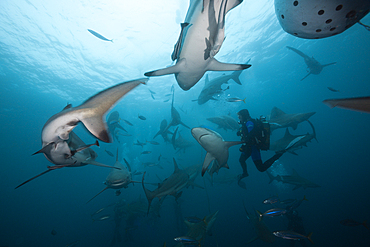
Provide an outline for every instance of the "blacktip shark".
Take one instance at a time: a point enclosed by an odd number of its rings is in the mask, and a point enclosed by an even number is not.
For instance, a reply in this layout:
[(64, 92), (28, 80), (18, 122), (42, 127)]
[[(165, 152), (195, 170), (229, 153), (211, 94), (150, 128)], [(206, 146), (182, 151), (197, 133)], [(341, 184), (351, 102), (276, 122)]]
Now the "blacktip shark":
[(148, 200), (148, 214), (149, 212), (152, 200), (156, 197), (160, 199), (168, 195), (172, 195), (176, 197), (176, 199), (179, 195), (180, 190), (181, 190), (188, 185), (189, 179), (189, 175), (186, 171), (179, 169), (175, 159), (173, 157), (174, 167), (174, 172), (166, 179), (161, 183), (159, 184), (157, 188), (153, 191), (148, 190), (144, 185), (144, 182), (145, 172), (144, 172), (142, 180), (142, 186), (144, 190), (146, 196)]
[(179, 113), (174, 106), (174, 91), (172, 96), (171, 111), (171, 120), (170, 122), (163, 131), (163, 133), (166, 133), (169, 129), (172, 126), (176, 126), (180, 124), (189, 129), (191, 128), (187, 126), (187, 125), (182, 122), (181, 117)]
[(50, 162), (56, 165), (69, 166), (75, 164), (77, 161), (76, 154), (84, 149), (82, 148), (73, 151), (68, 144), (69, 135), (79, 122), (82, 122), (83, 124), (90, 133), (100, 140), (106, 142), (111, 142), (111, 137), (110, 137), (106, 122), (104, 121), (106, 113), (126, 94), (136, 87), (141, 84), (145, 84), (148, 80), (146, 77), (142, 79), (134, 80), (117, 84), (96, 94), (79, 106), (75, 107), (69, 105), (62, 111), (52, 116), (45, 124), (42, 130), (41, 138), (42, 140), (42, 149), (35, 153), (43, 153)]
[(209, 81), (209, 77), (210, 76), (206, 75), (205, 82), (204, 86), (200, 94), (199, 94), (197, 102), (200, 105), (204, 104), (210, 100), (217, 100), (213, 97), (217, 94), (219, 94), (223, 91), (227, 90), (229, 87), (225, 89), (220, 88), (223, 84), (227, 84), (229, 80), (234, 80), (237, 84), (242, 85), (240, 80), (239, 77), (242, 72), (242, 71), (238, 70), (240, 71), (234, 71), (233, 73), (229, 74), (224, 74)]
[(332, 99), (328, 99), (323, 101), (323, 103), (327, 105), (331, 108), (337, 107), (351, 110), (363, 112), (370, 113), (370, 97), (368, 96), (366, 97), (358, 97), (350, 98)]
[(218, 53), (225, 38), (225, 17), (228, 11), (240, 4), (243, 0), (191, 0), (185, 20), (181, 25), (181, 31), (180, 36), (174, 48), (174, 51), (171, 56), (172, 60), (176, 60), (176, 64), (166, 68), (144, 73), (147, 76), (158, 76), (174, 74), (179, 86), (186, 91), (193, 87), (203, 76), (206, 71), (224, 71), (243, 70), (252, 66), (248, 64), (237, 64), (221, 63), (213, 57)]
[(314, 183), (305, 178), (301, 177), (296, 171), (297, 170), (293, 169), (293, 173), (290, 175), (278, 175), (274, 176), (270, 173), (267, 173), (270, 179), (269, 183), (270, 183), (275, 180), (279, 182), (295, 185), (296, 186), (292, 189), (295, 190), (302, 187), (302, 188), (306, 189), (307, 188), (314, 188), (321, 187), (321, 186)]
[(108, 189), (112, 189), (116, 190), (116, 195), (120, 195), (120, 189), (125, 188), (127, 188), (130, 183), (141, 183), (138, 181), (134, 181), (132, 180), (131, 167), (127, 161), (128, 160), (124, 159), (126, 166), (124, 166), (120, 161), (119, 163), (118, 154), (118, 150), (117, 148), (116, 161), (113, 168), (117, 168), (115, 169), (111, 169), (104, 183), (107, 186), (87, 202), (88, 203), (89, 202), (106, 190)]
[(279, 151), (285, 150), (290, 153), (297, 155), (297, 153), (295, 153), (295, 150), (300, 149), (304, 146), (307, 146), (307, 143), (314, 139), (316, 139), (317, 142), (315, 129), (312, 123), (308, 120), (305, 120), (309, 123), (313, 130), (312, 134), (308, 133), (303, 135), (292, 135), (287, 127), (284, 137), (278, 140), (270, 145), (270, 150), (278, 152)]
[(303, 57), (309, 71), (309, 72), (306, 76), (301, 79), (301, 81), (303, 80), (311, 74), (315, 74), (316, 75), (320, 74), (323, 68), (327, 66), (336, 64), (336, 62), (331, 63), (323, 65), (318, 62), (315, 58), (307, 56), (307, 55), (300, 51), (292, 47), (288, 46), (285, 46), (289, 49), (295, 52), (302, 57)]
[(31, 178), (19, 185), (14, 189), (16, 189), (31, 181), (36, 178), (49, 172), (60, 168), (67, 167), (79, 167), (84, 166), (89, 164), (104, 167), (119, 169), (119, 168), (106, 165), (100, 163), (95, 161), (97, 155), (98, 154), (88, 147), (96, 144), (86, 145), (72, 130), (70, 133), (70, 137), (67, 142), (67, 143), (69, 147), (72, 151), (75, 150), (82, 149), (79, 151), (74, 153), (75, 161), (73, 164), (67, 166), (61, 165), (48, 166), (48, 170), (45, 171)]
[(198, 142), (207, 152), (202, 168), (202, 176), (203, 176), (211, 162), (211, 161), (216, 160), (220, 169), (222, 167), (229, 168), (227, 162), (229, 155), (229, 150), (228, 152), (229, 147), (236, 145), (242, 144), (242, 141), (224, 141), (220, 134), (207, 128), (198, 127), (192, 129), (191, 132), (193, 136)]
[(271, 111), (269, 122), (271, 130), (272, 131), (276, 129), (281, 128), (291, 127), (295, 130), (297, 128), (298, 124), (309, 119), (310, 117), (316, 113), (316, 112), (288, 114), (284, 112), (280, 109), (276, 107), (274, 107)]

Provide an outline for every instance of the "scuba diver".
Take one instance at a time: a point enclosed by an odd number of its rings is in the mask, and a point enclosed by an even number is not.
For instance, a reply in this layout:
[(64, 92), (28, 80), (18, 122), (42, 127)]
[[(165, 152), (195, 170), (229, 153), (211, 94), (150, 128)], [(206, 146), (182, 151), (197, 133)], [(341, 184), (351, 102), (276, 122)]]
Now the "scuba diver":
[(247, 168), (246, 164), (246, 160), (251, 156), (254, 163), (257, 169), (261, 172), (265, 171), (278, 159), (287, 151), (285, 150), (279, 151), (272, 157), (263, 163), (261, 157), (260, 150), (268, 150), (270, 142), (270, 130), (269, 125), (261, 115), (261, 118), (263, 121), (256, 119), (252, 119), (247, 109), (241, 109), (237, 114), (239, 119), (242, 126), (236, 134), (241, 137), (241, 140), (245, 143), (240, 147), (241, 155), (239, 161), (244, 172), (238, 176), (238, 183), (240, 186), (240, 180), (248, 176)]

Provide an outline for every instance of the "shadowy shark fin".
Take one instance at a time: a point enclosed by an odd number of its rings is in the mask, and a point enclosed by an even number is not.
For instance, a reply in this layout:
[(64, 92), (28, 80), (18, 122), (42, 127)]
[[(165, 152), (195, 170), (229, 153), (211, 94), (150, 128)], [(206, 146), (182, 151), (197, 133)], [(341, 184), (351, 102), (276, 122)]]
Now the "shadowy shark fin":
[(84, 162), (83, 163), (92, 165), (97, 166), (116, 169), (118, 170), (121, 170), (121, 168), (113, 166), (106, 165), (95, 161), (93, 160)]
[(131, 172), (131, 167), (127, 160), (124, 158), (124, 162), (126, 163), (126, 167), (127, 166), (129, 171)]
[(107, 187), (105, 188), (93, 197), (88, 201), (87, 200), (86, 204), (90, 202), (92, 200), (103, 192), (109, 188)]
[(53, 170), (51, 169), (49, 169), (45, 171), (27, 180), (16, 187), (14, 188), (16, 189), (33, 180), (36, 178), (49, 172)]
[(310, 71), (306, 76), (301, 79), (300, 81), (302, 81), (306, 78), (312, 73)]

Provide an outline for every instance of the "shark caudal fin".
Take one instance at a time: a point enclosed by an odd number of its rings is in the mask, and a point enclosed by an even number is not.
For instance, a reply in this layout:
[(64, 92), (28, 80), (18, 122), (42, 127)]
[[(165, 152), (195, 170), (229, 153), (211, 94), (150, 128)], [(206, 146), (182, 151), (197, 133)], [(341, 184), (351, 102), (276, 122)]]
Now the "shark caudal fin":
[(141, 84), (145, 84), (148, 80), (146, 77), (141, 79), (135, 80), (121, 83), (109, 88), (102, 91), (85, 101), (81, 106), (75, 107), (74, 111), (79, 114), (78, 118), (84, 125), (89, 131), (92, 134), (97, 138), (105, 142), (111, 142), (111, 138), (109, 134), (106, 122), (103, 118), (108, 111), (116, 104), (118, 100), (133, 89)]
[(148, 209), (147, 214), (149, 214), (151, 203), (154, 198), (155, 198), (155, 194), (151, 191), (145, 188), (144, 183), (144, 179), (146, 172), (144, 172), (142, 180), (142, 186), (143, 188), (148, 201)]

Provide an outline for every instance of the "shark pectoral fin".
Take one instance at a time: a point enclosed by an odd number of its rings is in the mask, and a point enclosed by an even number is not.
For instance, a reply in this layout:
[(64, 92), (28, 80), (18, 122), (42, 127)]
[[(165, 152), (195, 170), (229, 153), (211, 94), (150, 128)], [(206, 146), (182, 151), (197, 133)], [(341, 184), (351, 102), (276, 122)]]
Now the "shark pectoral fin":
[(225, 141), (225, 144), (227, 148), (231, 147), (231, 146), (243, 144), (245, 142), (239, 141)]
[(51, 169), (49, 169), (45, 171), (27, 180), (16, 187), (14, 188), (16, 189), (33, 180), (40, 176), (45, 174), (53, 170)]
[(52, 142), (48, 144), (38, 151), (32, 154), (33, 155), (40, 153), (50, 153), (50, 150), (55, 147), (56, 144), (53, 142)]
[(306, 76), (301, 79), (300, 81), (302, 81), (306, 78), (312, 73), (310, 71)]
[(102, 116), (98, 115), (96, 115), (89, 118), (85, 118), (81, 120), (81, 121), (91, 134), (92, 134), (97, 138), (103, 141), (108, 143), (112, 142), (106, 123), (103, 121)]
[(87, 200), (86, 204), (90, 202), (92, 200), (103, 192), (109, 188), (107, 187), (105, 188), (93, 197), (88, 201)]
[(185, 66), (186, 60), (185, 58), (180, 59), (182, 60), (178, 60), (178, 61), (175, 65), (165, 68), (153, 71), (147, 72), (144, 75), (149, 77), (154, 76), (160, 76), (164, 75), (175, 74), (180, 72), (184, 69), (181, 69)]
[(211, 154), (208, 152), (207, 152), (202, 168), (202, 170), (201, 175), (204, 176), (204, 174), (206, 171), (208, 167), (213, 160), (215, 160), (215, 157)]
[(222, 63), (213, 58), (210, 61), (209, 65), (208, 63), (207, 71), (226, 71), (243, 70), (248, 68), (252, 66), (248, 64), (238, 64)]

